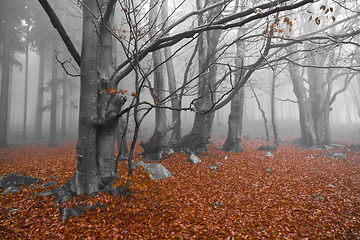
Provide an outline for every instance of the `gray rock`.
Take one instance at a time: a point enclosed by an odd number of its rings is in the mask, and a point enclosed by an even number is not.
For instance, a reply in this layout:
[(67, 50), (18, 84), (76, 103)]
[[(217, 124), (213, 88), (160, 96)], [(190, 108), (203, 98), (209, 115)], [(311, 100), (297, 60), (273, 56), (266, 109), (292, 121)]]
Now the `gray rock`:
[(171, 148), (165, 148), (163, 151), (163, 153), (169, 155), (174, 154), (174, 150)]
[(324, 200), (324, 197), (320, 196), (314, 196), (314, 199), (319, 200)]
[(226, 160), (227, 159), (229, 158), (226, 156), (222, 156), (222, 158)]
[(145, 164), (144, 169), (149, 173), (149, 177), (154, 180), (157, 180), (170, 177), (171, 176), (172, 176), (171, 172), (168, 170), (162, 165), (158, 163), (148, 163), (150, 164)]
[(58, 183), (55, 181), (49, 181), (45, 183), (37, 187), (37, 188), (41, 188), (49, 186), (55, 185)]
[(195, 154), (191, 153), (188, 158), (187, 160), (188, 162), (196, 164), (196, 163), (200, 163), (202, 162), (201, 159), (198, 158)]
[(254, 187), (258, 187), (259, 186), (257, 182), (251, 185)]
[(218, 162), (213, 163), (218, 166), (220, 166), (222, 164)]
[(335, 186), (331, 184), (327, 184), (328, 187), (335, 187)]
[(29, 185), (34, 183), (38, 183), (40, 180), (40, 178), (36, 178), (32, 177), (24, 176), (17, 174), (12, 173), (12, 174), (5, 175), (4, 177), (0, 179), (0, 188), (7, 188), (11, 186), (16, 186)]
[(145, 165), (144, 161), (139, 161), (141, 162), (136, 163), (136, 166), (140, 166), (144, 167), (146, 164)]
[(270, 152), (266, 152), (265, 156), (268, 157), (274, 157), (272, 153)]
[(342, 153), (330, 151), (327, 152), (323, 155), (326, 157), (340, 158), (345, 159), (346, 157), (346, 155)]
[(270, 168), (266, 168), (267, 173), (268, 172), (271, 172), (271, 169)]
[(22, 192), (22, 189), (14, 186), (11, 186), (7, 188), (3, 191), (2, 195), (3, 194), (11, 194), (17, 192)]
[(216, 166), (209, 166), (207, 167), (213, 170), (215, 170), (219, 168)]

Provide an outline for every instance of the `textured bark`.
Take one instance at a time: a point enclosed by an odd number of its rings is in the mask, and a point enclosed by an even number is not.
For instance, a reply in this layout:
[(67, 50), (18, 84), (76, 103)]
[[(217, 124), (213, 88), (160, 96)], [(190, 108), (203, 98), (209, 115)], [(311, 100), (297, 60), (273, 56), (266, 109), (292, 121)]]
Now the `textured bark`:
[[(121, 108), (125, 101), (120, 95), (109, 92), (108, 89), (116, 89), (116, 86), (109, 82), (110, 74), (114, 71), (113, 52), (113, 38), (111, 34), (108, 30), (112, 28), (112, 24), (114, 9), (114, 3), (107, 5), (106, 13), (100, 25), (100, 38), (97, 55), (97, 63), (98, 69), (101, 75), (99, 81), (100, 82), (98, 100), (98, 115), (100, 119), (105, 119), (106, 121), (98, 126), (97, 131), (97, 152), (100, 176), (101, 181), (100, 184), (107, 185), (111, 183), (114, 176), (115, 176), (114, 165), (114, 157), (115, 133), (118, 123), (118, 118), (113, 115), (120, 112)], [(100, 1), (101, 6), (106, 1)]]
[[(223, 149), (228, 152), (242, 152), (243, 150), (240, 145), (241, 141), (241, 136), (243, 124), (244, 99), (244, 87), (242, 87), (239, 92), (235, 95), (231, 101), (231, 111), (228, 118), (228, 131), (227, 138), (223, 146)], [(238, 69), (242, 69), (244, 64), (245, 56), (244, 49), (245, 51), (245, 45), (243, 41), (237, 41), (236, 45), (237, 49), (237, 57), (235, 61), (235, 64)], [(244, 74), (245, 70), (241, 70), (236, 73), (235, 76), (236, 81), (240, 81)], [(243, 35), (245, 31), (241, 28), (239, 28), (238, 33), (238, 37)]]
[(289, 63), (289, 70), (291, 78), (293, 85), (293, 90), (296, 97), (298, 101), (299, 115), (300, 119), (301, 139), (302, 144), (310, 146), (316, 145), (317, 142), (314, 128), (314, 124), (313, 122), (311, 104), (306, 92), (305, 86), (303, 84), (303, 80), (300, 75), (298, 67), (291, 63)]
[(274, 68), (272, 77), (271, 94), (271, 121), (273, 129), (274, 139), (273, 147), (276, 148), (278, 145), (280, 141), (277, 129), (277, 120), (276, 116), (275, 99), (276, 81), (276, 71)]
[(67, 97), (68, 93), (67, 90), (68, 88), (67, 83), (67, 79), (68, 81), (67, 75), (65, 71), (63, 71), (62, 82), (63, 80), (62, 87), (62, 110), (61, 131), (61, 135), (64, 137), (66, 134), (66, 127), (67, 109)]
[[(0, 147), (6, 147), (8, 144), (7, 140), (8, 132), (8, 112), (9, 96), (10, 74), (10, 55), (11, 57), (10, 48), (10, 39), (11, 21), (9, 20), (9, 16), (6, 16), (6, 19), (4, 23), (4, 41), (3, 48), (2, 71), (1, 89), (0, 114)], [(7, 9), (9, 4), (8, 1), (4, 1), (3, 5), (4, 9)], [(10, 11), (5, 11), (8, 13)]]
[[(178, 109), (180, 108), (180, 104), (178, 95), (176, 91), (176, 80), (174, 67), (172, 59), (172, 53), (170, 47), (166, 47), (164, 50), (166, 63), (166, 67), (168, 80), (169, 89), (169, 93), (171, 96), (171, 107), (173, 108), (172, 113), (172, 122), (173, 126), (172, 129), (172, 133), (170, 141), (170, 145), (171, 145), (179, 140), (181, 136), (181, 113)], [(162, 14), (163, 28), (166, 29), (168, 28), (168, 0), (164, 0), (162, 3), (162, 8), (161, 10)], [(164, 35), (169, 37), (169, 34)]]
[(81, 81), (80, 102), (79, 129), (76, 153), (77, 165), (77, 170), (72, 179), (68, 181), (70, 191), (72, 190), (77, 194), (91, 193), (98, 192), (99, 188), (99, 176), (97, 158), (96, 133), (96, 127), (93, 123), (93, 119), (97, 119), (98, 113), (97, 109), (98, 91), (98, 85), (97, 81), (98, 77), (97, 68), (97, 56), (98, 34), (95, 21), (92, 14), (99, 15), (99, 10), (96, 1), (90, 0), (84, 0), (83, 4), (88, 7), (83, 9), (83, 33), (82, 40), (81, 63)]
[(43, 110), (43, 106), (44, 86), (44, 80), (45, 60), (45, 47), (43, 42), (41, 42), (39, 48), (39, 73), (38, 86), (37, 97), (36, 112), (35, 129), (35, 133), (37, 138), (41, 138), (42, 134), (42, 130)]
[(57, 74), (58, 62), (57, 62), (55, 57), (57, 53), (57, 41), (53, 39), (53, 48), (52, 65), (52, 69), (51, 90), (51, 102), (50, 123), (50, 136), (48, 146), (51, 147), (56, 147), (57, 145), (56, 127), (57, 125), (57, 82), (58, 84), (57, 78)]
[(243, 149), (240, 144), (241, 142), (241, 136), (243, 124), (244, 97), (244, 88), (241, 88), (239, 92), (234, 97), (231, 101), (231, 111), (228, 118), (228, 130), (227, 137), (225, 141), (222, 149), (228, 152), (243, 152)]
[[(162, 149), (165, 145), (165, 136), (167, 131), (166, 126), (166, 112), (164, 108), (159, 108), (155, 108), (155, 128), (153, 134), (150, 138), (148, 142), (142, 142), (141, 146), (144, 148), (144, 155), (148, 155), (151, 159), (157, 159), (161, 158), (161, 153)], [(152, 53), (152, 57), (154, 72), (154, 80), (153, 95), (156, 104), (161, 105), (160, 101), (162, 101), (165, 97), (165, 81), (163, 71), (162, 62), (161, 51), (156, 51)], [(152, 0), (150, 2), (149, 25), (153, 27), (149, 32), (149, 36), (152, 37), (156, 36), (157, 32), (157, 16), (159, 12), (159, 2)]]
[(26, 40), (25, 45), (26, 43), (25, 50), (25, 76), (24, 95), (24, 104), (23, 123), (23, 138), (26, 138), (27, 136), (27, 116), (28, 98), (28, 82), (29, 64), (29, 38), (30, 24), (28, 21), (27, 23)]

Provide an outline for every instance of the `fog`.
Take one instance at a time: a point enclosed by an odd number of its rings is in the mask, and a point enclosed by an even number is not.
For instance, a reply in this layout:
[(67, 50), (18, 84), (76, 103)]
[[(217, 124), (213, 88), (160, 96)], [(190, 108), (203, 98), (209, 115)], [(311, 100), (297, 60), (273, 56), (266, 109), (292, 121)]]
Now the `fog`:
[[(14, 28), (21, 36), (17, 40), (21, 46), (19, 50), (12, 50), (11, 57), (16, 60), (18, 64), (11, 63), (9, 82), (8, 125), (7, 124), (8, 140), (10, 144), (19, 144), (33, 142), (46, 143), (49, 139), (50, 129), (51, 89), (54, 56), (58, 57), (55, 67), (57, 68), (56, 131), (58, 138), (62, 140), (76, 140), (77, 134), (79, 111), (80, 85), (80, 77), (70, 75), (78, 75), (79, 69), (63, 44), (57, 33), (49, 23), (49, 19), (41, 9), (31, 10), (31, 6), (23, 11), (34, 11), (29, 19), (16, 22)], [(253, 88), (271, 128), (271, 87), (272, 75), (271, 64), (265, 64), (252, 74), (243, 88), (245, 92), (243, 124), (243, 139), (264, 138), (265, 134), (262, 115), (250, 86)], [(337, 95), (330, 112), (329, 119), (333, 138), (340, 138), (358, 141), (360, 126), (359, 99), (360, 79), (357, 72), (349, 70), (349, 74), (354, 75), (345, 90)], [(282, 62), (277, 68), (279, 72), (276, 77), (275, 102), (275, 114), (281, 139), (294, 138), (300, 137), (299, 109), (290, 74), (286, 62)], [(66, 1), (61, 4), (50, 1), (80, 53), (81, 45), (81, 10), (75, 1)], [(179, 50), (184, 42), (178, 43), (173, 46), (176, 81), (179, 86), (182, 82), (183, 75), (195, 45), (195, 40)], [(230, 102), (215, 112), (212, 136), (216, 139), (226, 137), (228, 126), (228, 119), (231, 109)], [(228, 51), (219, 57), (216, 79), (228, 72), (226, 64), (233, 66), (237, 47), (229, 45)], [(155, 110), (145, 117), (140, 130), (140, 138), (150, 138), (154, 128)], [(258, 54), (257, 48), (261, 49), (263, 42), (257, 40), (246, 45), (245, 57), (250, 64), (254, 62)], [(195, 115), (193, 111), (183, 111), (181, 115), (182, 131), (183, 136), (191, 130)], [(134, 73), (121, 80), (118, 89), (127, 90), (128, 105), (132, 97), (131, 93), (135, 91), (134, 80)], [(192, 108), (192, 104), (197, 92), (197, 84), (189, 84), (182, 101), (184, 107)], [(127, 32), (128, 28), (122, 16), (121, 8), (117, 8), (115, 18), (114, 31)], [(36, 130), (39, 90), (43, 89), (41, 135)], [(114, 42), (115, 53), (114, 62), (118, 64), (126, 57), (119, 40)], [(225, 45), (234, 39), (237, 30), (232, 29), (221, 36), (220, 43)], [(28, 76), (27, 99), (25, 100), (25, 76), (26, 54), (24, 48), (25, 44), (30, 44), (28, 52)], [(217, 90), (218, 98), (226, 92), (232, 79), (228, 76)], [(40, 73), (41, 69), (40, 49), (44, 49), (44, 85), (39, 87)], [(342, 90), (344, 84), (344, 72), (332, 86), (332, 93)], [(172, 2), (169, 9), (187, 11), (196, 7), (189, 3), (181, 5), (177, 8)], [(144, 69), (151, 69), (151, 57), (146, 57), (141, 64)], [(143, 90), (141, 100), (152, 102), (150, 91)], [(309, 70), (310, 66), (301, 66), (301, 72), (305, 78), (310, 76)], [(188, 25), (184, 24), (172, 30), (172, 34), (184, 31)], [(167, 109), (167, 125), (170, 129), (172, 124), (171, 110)], [(351, 46), (343, 49), (354, 54), (359, 50)], [(190, 75), (196, 79), (196, 63)], [(27, 114), (25, 129), (26, 135), (24, 137), (24, 110)], [(25, 32), (26, 24), (31, 24), (30, 33)], [(134, 124), (130, 117), (129, 129), (134, 130)], [(5, 34), (0, 36), (2, 47), (5, 41)], [(149, 5), (144, 5), (143, 12), (147, 11)], [(306, 31), (306, 23), (303, 31), (298, 25), (299, 32)], [(149, 74), (149, 80), (153, 82), (153, 74)], [(27, 40), (27, 34), (31, 34), (32, 40)], [(5, 62), (1, 61), (1, 74)], [(337, 17), (342, 18), (343, 11)], [(23, 13), (23, 20), (28, 16)], [(164, 88), (168, 89), (167, 80)], [(26, 110), (23, 108), (27, 100)], [(188, 24), (194, 24), (188, 19)], [(2, 30), (5, 27), (3, 19)], [(165, 104), (170, 107), (170, 101)], [(180, 18), (176, 15), (174, 19)]]

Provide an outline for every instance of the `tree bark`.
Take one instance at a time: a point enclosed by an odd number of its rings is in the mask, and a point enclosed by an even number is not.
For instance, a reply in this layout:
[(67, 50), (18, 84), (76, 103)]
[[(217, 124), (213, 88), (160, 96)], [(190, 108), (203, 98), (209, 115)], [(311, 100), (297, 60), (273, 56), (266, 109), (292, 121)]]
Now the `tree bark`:
[(63, 80), (62, 89), (62, 117), (61, 124), (62, 122), (61, 130), (61, 134), (63, 137), (66, 136), (66, 128), (67, 110), (67, 94), (68, 96), (67, 89), (68, 89), (67, 80), (68, 80), (67, 75), (65, 71), (63, 71), (63, 75), (62, 80)]
[[(241, 142), (241, 136), (243, 124), (244, 99), (244, 87), (242, 87), (239, 92), (235, 95), (231, 101), (231, 111), (228, 118), (228, 131), (227, 138), (223, 146), (223, 150), (230, 152), (243, 152), (243, 149), (240, 144)], [(239, 40), (236, 44), (237, 49), (237, 53), (235, 61), (235, 64), (238, 69), (242, 69), (244, 65), (245, 57), (245, 52), (244, 54), (245, 46), (244, 41)], [(243, 70), (236, 72), (235, 77), (235, 81), (240, 81), (244, 74), (245, 70)], [(241, 28), (239, 28), (238, 33), (238, 37), (243, 35), (245, 31)]]
[[(174, 67), (172, 57), (171, 47), (164, 48), (167, 74), (169, 89), (169, 93), (171, 96), (172, 118), (172, 124), (173, 122), (172, 131), (170, 142), (170, 145), (172, 145), (180, 139), (181, 135), (181, 113), (178, 109), (180, 108), (180, 104), (178, 95), (176, 91), (176, 80)], [(161, 10), (162, 14), (163, 28), (166, 29), (168, 28), (168, 0), (164, 0), (162, 3), (162, 8)], [(169, 33), (164, 36), (169, 36)]]
[(25, 48), (25, 75), (24, 94), (24, 104), (23, 123), (23, 138), (25, 139), (27, 136), (27, 115), (28, 97), (28, 76), (29, 68), (28, 70), (29, 62), (29, 38), (30, 24), (28, 19), (27, 24)]
[[(165, 109), (160, 107), (155, 107), (155, 128), (153, 134), (147, 142), (142, 142), (141, 145), (144, 149), (144, 155), (149, 157), (154, 160), (159, 160), (162, 156), (162, 150), (165, 145), (165, 136), (167, 131), (166, 126), (166, 113)], [(153, 96), (155, 103), (160, 106), (163, 99), (165, 99), (165, 87), (164, 83), (165, 81), (163, 72), (161, 52), (160, 50), (152, 53), (152, 57), (154, 72), (154, 79)], [(152, 26), (149, 32), (150, 38), (156, 38), (157, 30), (157, 16), (159, 12), (159, 2), (152, 0), (150, 2), (149, 25)]]
[(274, 139), (273, 148), (276, 148), (278, 145), (280, 141), (277, 128), (277, 121), (275, 103), (275, 99), (276, 81), (276, 76), (277, 76), (276, 72), (276, 68), (271, 72), (273, 73), (272, 77), (271, 92), (271, 121), (273, 129)]
[(57, 85), (58, 81), (57, 77), (57, 72), (58, 62), (57, 62), (55, 57), (57, 53), (57, 42), (54, 38), (53, 43), (53, 48), (52, 65), (52, 69), (51, 90), (51, 103), (50, 124), (50, 136), (48, 146), (51, 147), (56, 147), (57, 145), (57, 135), (56, 131), (57, 121)]
[(67, 190), (76, 194), (94, 193), (99, 191), (99, 172), (97, 160), (96, 130), (97, 128), (93, 122), (98, 116), (97, 104), (98, 98), (98, 86), (97, 82), (98, 78), (97, 65), (98, 32), (96, 28), (97, 24), (92, 14), (99, 15), (99, 10), (96, 1), (90, 0), (84, 0), (83, 2), (86, 8), (83, 8), (83, 31), (82, 40), (81, 63), (81, 82), (80, 99), (79, 126), (77, 146), (76, 150), (77, 170), (74, 176), (68, 182), (69, 187)]
[(43, 110), (43, 103), (44, 89), (44, 85), (45, 55), (45, 49), (44, 42), (41, 42), (39, 46), (39, 75), (38, 84), (37, 99), (36, 110), (35, 131), (36, 137), (39, 139), (42, 135), (42, 130)]
[[(3, 48), (2, 71), (1, 91), (0, 114), (0, 147), (4, 147), (8, 146), (7, 138), (8, 134), (8, 112), (9, 96), (10, 74), (10, 59), (11, 55), (10, 48), (11, 21), (7, 15), (4, 24), (4, 41)], [(4, 9), (8, 9), (9, 5), (8, 1), (4, 1), (3, 5)], [(10, 11), (6, 11), (8, 15)]]
[(298, 102), (299, 114), (300, 119), (301, 139), (301, 143), (308, 146), (312, 146), (317, 144), (317, 142), (312, 115), (312, 110), (311, 103), (307, 95), (305, 87), (303, 84), (303, 80), (300, 75), (298, 67), (293, 64), (294, 63), (289, 63), (289, 70), (291, 78), (293, 85), (293, 90)]

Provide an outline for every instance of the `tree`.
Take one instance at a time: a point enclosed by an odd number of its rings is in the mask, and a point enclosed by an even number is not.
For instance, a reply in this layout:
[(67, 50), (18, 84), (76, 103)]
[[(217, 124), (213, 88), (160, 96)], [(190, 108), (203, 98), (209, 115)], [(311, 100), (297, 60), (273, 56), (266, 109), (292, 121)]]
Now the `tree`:
[(22, 16), (24, 16), (24, 12), (25, 8), (21, 1), (6, 1), (2, 0), (2, 6), (1, 11), (2, 13), (0, 18), (1, 20), (0, 28), (3, 38), (1, 43), (2, 47), (1, 51), (2, 55), (1, 62), (2, 60), (2, 75), (1, 84), (0, 107), (0, 135), (2, 136), (0, 142), (0, 147), (4, 147), (8, 145), (8, 121), (9, 107), (10, 77), (10, 73), (11, 65), (16, 64), (22, 66), (14, 57), (14, 53), (24, 51), (21, 33), (19, 29), (21, 25)]
[[(232, 98), (231, 103), (231, 111), (228, 118), (228, 130), (227, 137), (222, 148), (226, 151), (231, 152), (242, 152), (243, 150), (241, 146), (240, 147), (242, 129), (243, 127), (243, 122), (244, 100), (244, 88), (240, 88), (242, 89)], [(241, 79), (244, 75), (245, 70), (243, 69), (244, 65), (245, 57), (244, 51), (245, 47), (244, 41), (238, 40), (236, 44), (237, 50), (236, 58), (235, 63), (236, 67), (241, 70), (236, 72), (235, 79)], [(239, 28), (238, 33), (238, 37), (242, 36), (245, 32), (244, 29)]]
[[(289, 60), (289, 71), (293, 85), (293, 89), (298, 103), (300, 120), (301, 134), (301, 144), (308, 146), (312, 146), (316, 145), (320, 146), (330, 144), (330, 127), (329, 118), (332, 105), (339, 94), (345, 91), (354, 75), (337, 69), (340, 65), (340, 59), (345, 48), (334, 43), (329, 43), (325, 48), (309, 43), (304, 46), (303, 52), (310, 52), (303, 58), (304, 64), (299, 63), (300, 55), (301, 50), (296, 48), (291, 49), (295, 52)], [(323, 5), (319, 8), (325, 12), (334, 12), (332, 19), (334, 20), (339, 12)], [(333, 91), (333, 86), (334, 80), (343, 79), (343, 86), (336, 91)], [(315, 24), (311, 22), (305, 25), (304, 29), (307, 37), (311, 32), (310, 24)], [(332, 26), (331, 31), (331, 35), (335, 35), (336, 28)], [(306, 67), (306, 76), (305, 71), (301, 72), (299, 67)], [(319, 25), (320, 19), (314, 22)]]
[[(156, 55), (156, 51), (166, 47), (172, 46), (187, 38), (199, 38), (199, 55), (205, 54), (201, 39), (207, 31), (213, 31), (216, 40), (217, 31), (240, 27), (250, 22), (270, 16), (275, 13), (298, 8), (313, 1), (309, 0), (299, 1), (283, 6), (281, 4), (290, 1), (282, 0), (272, 3), (260, 4), (259, 6), (218, 18), (217, 14), (208, 22), (204, 22), (200, 16), (204, 13), (230, 2), (228, 1), (215, 3), (203, 8), (198, 4), (197, 10), (189, 13), (185, 18), (181, 18), (149, 41), (145, 41), (144, 46), (137, 45), (141, 35), (136, 31), (140, 24), (135, 21), (135, 25), (130, 25), (131, 30), (126, 41), (129, 47), (124, 46), (128, 58), (114, 68), (112, 53), (112, 37), (119, 36), (112, 31), (112, 15), (117, 1), (94, 0), (86, 0), (82, 1), (83, 17), (83, 32), (81, 57), (77, 53), (61, 28), (60, 23), (45, 0), (39, 0), (51, 18), (55, 26), (59, 31), (70, 52), (81, 68), (81, 88), (79, 126), (77, 149), (77, 170), (73, 177), (58, 191), (57, 202), (61, 202), (76, 194), (95, 193), (103, 189), (118, 194), (120, 189), (112, 187), (112, 179), (117, 176), (114, 172), (114, 134), (119, 117), (124, 113), (133, 109), (135, 118), (137, 117), (140, 97), (140, 89), (146, 81), (147, 77), (138, 64), (150, 54)], [(214, 97), (212, 82), (208, 82), (201, 74), (195, 79), (199, 79), (199, 97), (195, 103), (195, 109), (191, 106), (184, 109), (195, 110), (198, 118), (197, 123), (204, 122), (209, 113), (221, 108), (235, 96), (249, 78), (265, 60), (273, 46), (271, 44), (273, 29), (269, 29), (270, 37), (260, 42), (265, 46), (252, 63), (247, 66), (243, 77), (236, 82), (231, 89), (218, 98)], [(131, 106), (121, 109), (126, 99), (121, 95), (122, 91), (116, 89), (121, 80), (133, 71), (135, 72), (135, 91), (132, 95)], [(168, 32), (193, 15), (198, 15), (198, 26), (188, 30), (183, 30), (170, 36), (164, 36)], [(137, 7), (142, 6), (130, 1), (123, 6), (123, 11), (128, 20), (128, 24), (133, 22)], [(150, 106), (146, 110), (166, 108), (163, 104), (169, 97), (159, 98), (159, 104), (147, 102), (141, 102), (142, 105)], [(210, 65), (204, 62), (200, 55), (199, 66), (199, 72), (203, 73)], [(161, 63), (155, 61), (159, 59), (153, 59), (154, 73)], [(194, 129), (204, 129), (204, 126), (211, 126), (211, 122), (206, 125), (194, 125)], [(161, 91), (164, 88), (160, 85), (155, 86)], [(136, 129), (138, 129), (139, 121), (135, 120)], [(195, 131), (193, 132), (208, 133), (204, 130)], [(138, 131), (134, 131), (134, 140)], [(129, 153), (129, 161), (133, 154)], [(237, 43), (233, 40), (231, 45)], [(190, 80), (187, 84), (194, 82)], [(140, 74), (142, 78), (139, 82)]]

